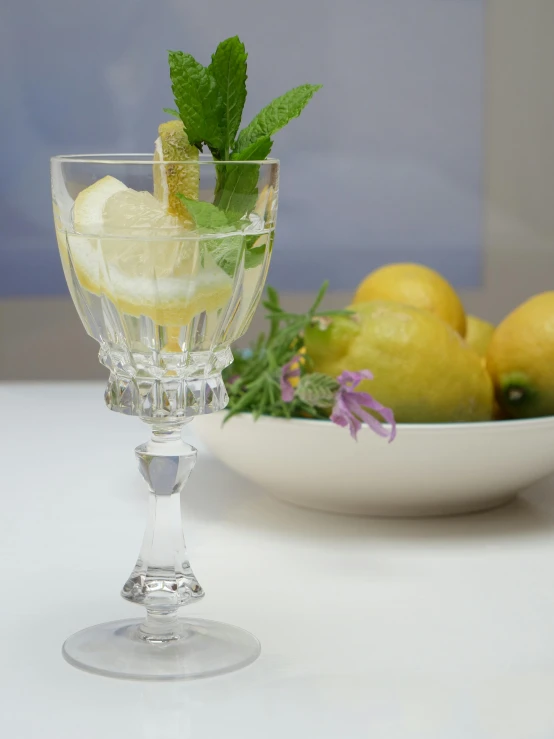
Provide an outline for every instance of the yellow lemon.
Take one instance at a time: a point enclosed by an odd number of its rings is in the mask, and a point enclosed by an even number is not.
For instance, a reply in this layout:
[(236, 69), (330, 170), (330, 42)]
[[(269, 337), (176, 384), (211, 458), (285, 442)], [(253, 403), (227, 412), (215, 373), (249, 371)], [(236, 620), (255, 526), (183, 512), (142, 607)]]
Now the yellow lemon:
[(316, 320), (305, 332), (306, 351), (313, 363), (313, 369), (336, 377), (344, 370), (356, 371), (367, 369), (373, 373), (374, 381), (364, 381), (359, 387), (370, 393), (379, 402), (393, 409), (397, 422), (458, 422), (491, 420), (493, 412), (493, 392), (492, 383), (482, 360), (449, 325), (428, 311), (389, 301), (373, 301), (354, 305), (355, 315)]
[(466, 341), (480, 356), (485, 357), (493, 334), (495, 330), (495, 325), (472, 315), (467, 315), (467, 324), (465, 337)]
[(522, 304), (504, 319), (494, 332), (487, 354), (487, 366), (493, 380), (499, 405), (511, 417), (521, 418), (554, 415), (554, 291), (538, 294)]
[(386, 265), (369, 274), (358, 287), (354, 299), (354, 304), (377, 300), (391, 300), (430, 311), (448, 323), (460, 334), (464, 337), (466, 329), (466, 317), (462, 302), (450, 283), (434, 270), (419, 264), (399, 263)]

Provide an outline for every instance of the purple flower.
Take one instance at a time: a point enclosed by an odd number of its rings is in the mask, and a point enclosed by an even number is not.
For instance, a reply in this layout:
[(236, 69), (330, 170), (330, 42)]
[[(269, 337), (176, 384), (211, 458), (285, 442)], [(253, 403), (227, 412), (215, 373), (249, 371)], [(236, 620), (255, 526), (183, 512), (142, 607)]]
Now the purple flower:
[(280, 380), (281, 396), (284, 402), (289, 403), (293, 400), (295, 392), (295, 387), (299, 382), (293, 382), (294, 378), (299, 378), (301, 373), (300, 368), (300, 357), (296, 354), (289, 362), (282, 367)]
[[(396, 437), (396, 425), (393, 412), (390, 408), (385, 407), (379, 403), (368, 393), (357, 391), (356, 389), (360, 382), (365, 379), (370, 380), (374, 377), (368, 369), (357, 372), (344, 371), (337, 379), (340, 386), (335, 396), (335, 400), (330, 420), (343, 427), (348, 427), (353, 438), (357, 441), (357, 432), (361, 429), (363, 421), (377, 434), (388, 439), (390, 443)], [(390, 431), (384, 428), (381, 422), (366, 409), (376, 411), (391, 427)]]

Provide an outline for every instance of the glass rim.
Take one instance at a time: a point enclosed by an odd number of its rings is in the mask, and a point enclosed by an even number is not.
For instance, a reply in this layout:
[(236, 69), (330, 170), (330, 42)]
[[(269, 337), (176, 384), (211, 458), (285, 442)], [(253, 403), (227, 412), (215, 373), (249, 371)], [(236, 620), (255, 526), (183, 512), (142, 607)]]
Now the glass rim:
[(151, 152), (146, 153), (140, 152), (138, 153), (112, 153), (84, 154), (65, 154), (55, 155), (50, 158), (51, 163), (64, 163), (110, 165), (147, 165), (151, 166), (180, 165), (196, 166), (201, 165), (259, 165), (267, 164), (274, 165), (279, 165), (279, 159), (269, 158), (261, 160), (216, 160), (210, 155), (201, 153), (198, 160), (155, 160)]

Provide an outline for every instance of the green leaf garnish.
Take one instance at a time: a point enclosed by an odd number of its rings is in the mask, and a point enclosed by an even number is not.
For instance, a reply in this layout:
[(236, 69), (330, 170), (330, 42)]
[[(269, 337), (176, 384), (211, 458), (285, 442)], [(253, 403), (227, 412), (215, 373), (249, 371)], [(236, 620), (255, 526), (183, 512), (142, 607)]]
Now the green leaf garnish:
[(246, 98), (247, 60), (247, 55), (244, 45), (237, 36), (226, 39), (218, 45), (207, 71), (214, 79), (221, 102), (219, 107), (220, 127), (223, 133), (223, 158), (228, 159), (241, 122), (242, 114)]
[[(245, 224), (245, 218), (254, 208), (258, 197), (259, 165), (253, 163), (265, 160), (272, 150), (271, 136), (300, 114), (320, 85), (303, 85), (288, 92), (265, 107), (237, 137), (246, 97), (247, 55), (243, 42), (236, 35), (221, 42), (212, 56), (210, 65), (206, 68), (190, 55), (179, 51), (169, 51), (170, 77), (177, 110), (166, 108), (165, 113), (179, 116), (183, 122), (189, 141), (201, 151), (204, 145), (208, 146), (216, 162), (226, 162), (215, 166), (217, 179), (213, 204), (194, 200), (179, 195), (199, 230), (215, 236), (203, 240), (203, 246), (227, 274), (233, 276), (243, 254), (245, 268), (249, 269), (261, 265), (272, 243), (255, 246), (261, 234), (239, 234)], [(272, 396), (274, 390), (266, 388), (268, 397)], [(253, 162), (250, 166), (237, 162)]]
[(210, 72), (190, 55), (179, 51), (169, 51), (169, 62), (172, 87), (176, 105), (186, 130), (190, 142), (201, 150), (203, 143), (207, 144), (215, 159), (220, 159), (224, 151), (224, 141), (222, 103), (221, 97), (215, 81)]
[(258, 113), (247, 127), (242, 130), (238, 138), (235, 151), (240, 152), (246, 149), (261, 137), (271, 136), (290, 122), (293, 118), (298, 117), (313, 95), (323, 86), (319, 85), (305, 84), (291, 90), (277, 98)]
[(204, 240), (202, 244), (218, 265), (222, 269), (231, 277), (235, 274), (238, 262), (241, 258), (244, 249), (245, 269), (254, 268), (263, 262), (266, 252), (266, 244), (253, 248), (261, 234), (251, 234), (231, 233), (240, 229), (241, 224), (236, 222), (236, 214), (223, 212), (219, 207), (207, 202), (193, 200), (178, 193), (179, 199), (184, 203), (196, 226), (199, 230), (212, 234), (231, 232), (228, 236)]
[[(178, 51), (169, 51), (169, 63), (172, 88), (178, 113), (183, 122), (190, 142), (200, 149), (206, 144), (215, 160), (247, 160), (266, 159), (271, 148), (271, 142), (264, 141), (261, 149), (253, 154), (251, 146), (261, 139), (267, 139), (300, 114), (313, 95), (322, 86), (306, 84), (293, 89), (276, 99), (262, 110), (240, 133), (235, 144), (235, 138), (240, 125), (246, 96), (247, 53), (243, 44), (236, 35), (221, 42), (213, 55), (209, 66), (205, 67), (188, 54)], [(176, 112), (171, 109), (163, 109), (172, 115)], [(225, 181), (226, 172), (219, 176)], [(219, 193), (224, 187), (218, 187)]]
[(235, 152), (231, 155), (231, 160), (240, 161), (255, 161), (264, 160), (270, 153), (273, 143), (269, 136), (262, 136), (254, 141), (247, 147), (241, 151)]
[(181, 117), (180, 116), (178, 111), (172, 108), (163, 108), (163, 112), (177, 118)]
[[(254, 207), (258, 195), (259, 165), (228, 164), (217, 165), (219, 181), (216, 196), (216, 201), (220, 208), (226, 211), (231, 211), (239, 213), (247, 213)], [(262, 160), (266, 158), (271, 151), (272, 143), (271, 139), (267, 136), (259, 139), (248, 147), (240, 156), (233, 154), (232, 159), (243, 161)]]
[(219, 267), (230, 277), (234, 277), (236, 273), (238, 264), (242, 256), (243, 251), (246, 247), (244, 237), (240, 235), (232, 235), (227, 237), (204, 241), (204, 246)]
[[(259, 235), (250, 235), (245, 237), (245, 269), (251, 269), (260, 265), (264, 260), (266, 253), (266, 244), (256, 247), (253, 246), (258, 239)], [(271, 250), (271, 241), (269, 247)]]
[(217, 206), (211, 203), (203, 201), (197, 201), (178, 193), (177, 197), (183, 202), (194, 221), (197, 228), (208, 230), (213, 233), (229, 227), (230, 223), (229, 219), (226, 213)]

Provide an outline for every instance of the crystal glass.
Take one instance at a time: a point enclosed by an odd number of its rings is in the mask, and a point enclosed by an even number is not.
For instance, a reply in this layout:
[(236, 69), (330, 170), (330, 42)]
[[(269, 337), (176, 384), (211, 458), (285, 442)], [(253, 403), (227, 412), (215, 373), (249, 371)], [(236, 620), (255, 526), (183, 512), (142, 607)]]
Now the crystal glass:
[[(62, 652), (72, 665), (100, 674), (138, 679), (185, 679), (220, 674), (248, 665), (261, 651), (257, 638), (239, 628), (216, 622), (179, 616), (179, 609), (205, 596), (189, 564), (181, 524), (181, 493), (196, 461), (196, 450), (181, 439), (181, 428), (197, 415), (223, 410), (228, 400), (220, 372), (233, 361), (230, 345), (246, 331), (262, 293), (272, 250), (277, 208), (279, 165), (275, 159), (258, 162), (217, 162), (201, 156), (198, 162), (161, 162), (150, 155), (59, 156), (52, 159), (51, 175), (55, 226), (62, 263), (69, 290), (86, 331), (100, 344), (99, 359), (110, 371), (104, 400), (109, 409), (140, 418), (150, 426), (150, 439), (135, 450), (141, 473), (149, 488), (149, 512), (143, 544), (136, 563), (122, 590), (123, 599), (146, 608), (146, 617), (91, 626), (67, 639)], [(180, 184), (197, 203), (183, 202), (175, 195)]]

